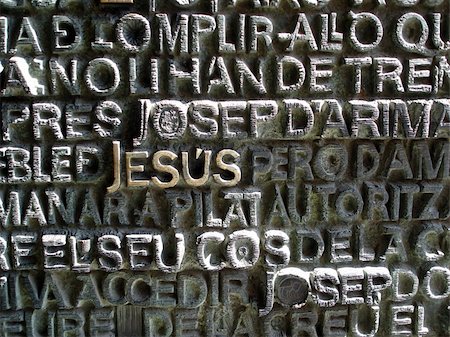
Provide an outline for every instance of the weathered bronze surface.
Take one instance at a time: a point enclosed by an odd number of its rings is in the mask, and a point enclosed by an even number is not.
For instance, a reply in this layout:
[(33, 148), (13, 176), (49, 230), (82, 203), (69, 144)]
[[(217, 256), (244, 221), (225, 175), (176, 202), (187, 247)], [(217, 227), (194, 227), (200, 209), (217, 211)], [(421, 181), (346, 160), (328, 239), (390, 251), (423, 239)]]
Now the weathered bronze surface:
[(216, 337), (349, 336), (450, 336), (450, 4), (449, 0), (37, 0), (0, 0), (0, 336), (103, 336), (136, 337), (201, 336)]

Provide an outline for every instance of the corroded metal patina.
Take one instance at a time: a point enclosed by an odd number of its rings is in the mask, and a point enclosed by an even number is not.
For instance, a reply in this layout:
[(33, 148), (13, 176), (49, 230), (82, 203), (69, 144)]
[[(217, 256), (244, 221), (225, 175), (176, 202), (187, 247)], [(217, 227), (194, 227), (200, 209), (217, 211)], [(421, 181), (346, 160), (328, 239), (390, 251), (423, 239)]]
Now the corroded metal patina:
[(355, 336), (450, 336), (450, 141), (450, 5), (448, 0), (138, 0), (0, 0), (0, 336), (117, 336), (132, 337), (205, 336), (210, 337)]

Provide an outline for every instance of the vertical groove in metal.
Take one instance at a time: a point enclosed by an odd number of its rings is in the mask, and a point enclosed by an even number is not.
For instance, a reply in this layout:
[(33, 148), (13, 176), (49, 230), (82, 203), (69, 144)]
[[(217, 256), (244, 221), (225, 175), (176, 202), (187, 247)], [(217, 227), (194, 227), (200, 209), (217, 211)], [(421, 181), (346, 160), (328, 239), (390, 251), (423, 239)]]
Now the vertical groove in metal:
[(117, 306), (117, 337), (139, 337), (143, 336), (142, 321), (142, 308), (135, 306)]

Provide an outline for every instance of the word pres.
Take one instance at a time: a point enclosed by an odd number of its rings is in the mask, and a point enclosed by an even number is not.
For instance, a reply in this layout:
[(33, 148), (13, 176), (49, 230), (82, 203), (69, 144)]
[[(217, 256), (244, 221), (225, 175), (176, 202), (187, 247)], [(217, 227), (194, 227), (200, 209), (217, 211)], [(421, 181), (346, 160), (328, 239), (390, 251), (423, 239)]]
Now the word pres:
[(93, 139), (110, 138), (118, 136), (122, 128), (123, 111), (120, 105), (112, 101), (104, 101), (93, 104), (88, 102), (84, 103), (66, 104), (54, 101), (52, 102), (43, 102), (30, 104), (14, 102), (2, 102), (1, 109), (1, 116), (2, 138), (2, 142), (32, 142), (44, 140), (61, 140), (77, 141)]

